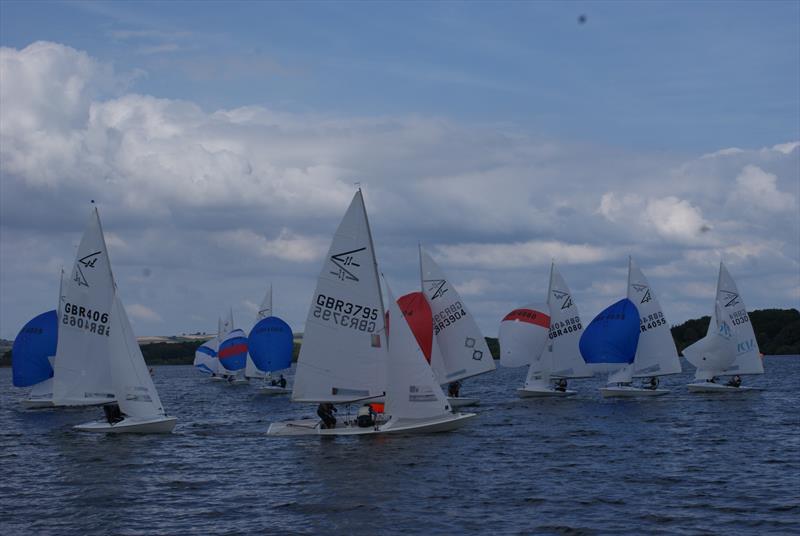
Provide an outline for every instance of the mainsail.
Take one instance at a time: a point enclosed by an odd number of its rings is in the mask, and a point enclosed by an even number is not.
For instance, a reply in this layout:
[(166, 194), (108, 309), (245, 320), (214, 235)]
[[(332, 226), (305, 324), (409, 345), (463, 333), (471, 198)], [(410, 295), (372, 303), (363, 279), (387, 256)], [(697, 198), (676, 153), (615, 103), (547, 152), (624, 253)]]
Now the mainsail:
[(679, 358), (669, 326), (654, 292), (640, 268), (629, 257), (629, 268), (627, 298), (635, 304), (640, 316), (640, 333), (636, 356), (633, 365), (632, 377), (649, 377), (680, 373), (681, 367)]
[(323, 263), (306, 321), (303, 343), (298, 361), (292, 396), (293, 401), (312, 402), (345, 402), (363, 398), (382, 395), (385, 391), (387, 354), (384, 330), (384, 311), (373, 244), (361, 190), (358, 190), (335, 233), (332, 243)]
[(440, 383), (452, 382), (495, 370), (494, 361), (483, 336), (474, 319), (456, 290), (446, 278), (442, 270), (427, 253), (420, 248), (420, 265), (422, 276), (423, 291), (429, 303), (433, 318), (433, 331), (443, 358), (444, 376), (437, 376)]
[(54, 368), (53, 405), (79, 405), (114, 399), (109, 358), (113, 329), (111, 319), (115, 290), (106, 245), (96, 207), (92, 212), (85, 232), (79, 245), (71, 276), (63, 285), (64, 301), (60, 316), (57, 348)]

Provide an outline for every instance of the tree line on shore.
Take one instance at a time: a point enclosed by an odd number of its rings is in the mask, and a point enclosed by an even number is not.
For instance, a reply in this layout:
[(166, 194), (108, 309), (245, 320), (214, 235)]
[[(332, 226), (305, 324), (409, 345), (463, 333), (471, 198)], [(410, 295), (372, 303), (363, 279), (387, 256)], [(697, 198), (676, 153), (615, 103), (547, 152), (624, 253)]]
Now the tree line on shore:
[[(765, 309), (753, 311), (749, 314), (760, 350), (764, 355), (800, 355), (800, 312), (795, 309)], [(192, 341), (151, 343), (140, 346), (146, 362), (151, 365), (184, 365), (193, 363), (194, 353), (202, 342), (201, 340)], [(705, 336), (710, 319), (709, 315), (696, 319), (692, 319), (671, 328), (672, 335), (679, 352), (694, 342)], [(499, 360), (500, 350), (498, 339), (487, 337), (486, 341), (494, 358)], [(11, 366), (11, 349), (0, 358), (0, 366)], [(294, 345), (293, 360), (296, 361), (302, 343), (295, 341)]]

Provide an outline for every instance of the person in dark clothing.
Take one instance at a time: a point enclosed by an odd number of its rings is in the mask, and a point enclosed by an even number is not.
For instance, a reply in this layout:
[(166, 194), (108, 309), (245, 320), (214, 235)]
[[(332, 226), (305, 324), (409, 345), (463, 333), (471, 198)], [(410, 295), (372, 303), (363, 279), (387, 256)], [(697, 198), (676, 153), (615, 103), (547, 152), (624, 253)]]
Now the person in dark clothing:
[(375, 423), (375, 413), (371, 405), (367, 404), (358, 409), (357, 422), (358, 426), (364, 428), (373, 426)]
[(645, 386), (645, 388), (653, 390), (657, 389), (659, 382), (658, 378), (655, 376), (649, 378), (648, 382)]
[(317, 411), (317, 415), (321, 418), (322, 422), (322, 428), (327, 429), (335, 428), (337, 421), (333, 413), (337, 411), (335, 407), (330, 402), (324, 402), (319, 404)]
[(729, 381), (727, 385), (733, 387), (740, 387), (742, 382), (741, 377), (738, 375), (734, 375)]
[(281, 388), (285, 388), (287, 384), (287, 382), (283, 375), (281, 373), (279, 380), (278, 379), (278, 384)]
[(567, 388), (567, 380), (564, 378), (560, 378), (556, 383), (555, 387), (554, 387), (556, 391), (562, 392), (566, 392)]
[(459, 395), (461, 384), (459, 381), (454, 381), (456, 382), (451, 382), (448, 387), (448, 397), (456, 398), (460, 396)]

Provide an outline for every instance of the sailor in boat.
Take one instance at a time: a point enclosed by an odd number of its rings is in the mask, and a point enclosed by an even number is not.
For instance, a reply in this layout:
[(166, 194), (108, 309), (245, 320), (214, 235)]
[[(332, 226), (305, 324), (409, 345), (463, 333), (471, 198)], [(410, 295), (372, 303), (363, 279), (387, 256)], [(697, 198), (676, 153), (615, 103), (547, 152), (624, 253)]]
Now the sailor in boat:
[(556, 383), (554, 387), (555, 390), (561, 392), (566, 392), (567, 388), (567, 382), (566, 378), (560, 378)]
[(647, 382), (643, 385), (643, 388), (654, 390), (658, 388), (659, 383), (659, 379), (654, 376), (649, 378)]
[(112, 403), (103, 405), (104, 414), (109, 424), (113, 425), (124, 420), (125, 416), (121, 411), (117, 403)]
[(366, 404), (359, 408), (357, 416), (357, 426), (364, 428), (371, 427), (375, 425), (375, 412), (371, 404)]
[(731, 378), (727, 384), (728, 386), (735, 387), (740, 387), (742, 382), (740, 375), (736, 375)]
[(459, 397), (459, 394), (461, 385), (461, 381), (453, 381), (448, 386), (448, 397), (455, 398)]
[(283, 375), (281, 374), (278, 380), (274, 379), (274, 378), (270, 381), (270, 385), (273, 386), (280, 386), (281, 388), (285, 388), (287, 383), (287, 382)]
[(319, 404), (317, 411), (318, 416), (322, 419), (322, 429), (331, 429), (336, 427), (337, 420), (333, 413), (337, 412), (336, 408), (332, 403), (328, 402), (324, 402)]

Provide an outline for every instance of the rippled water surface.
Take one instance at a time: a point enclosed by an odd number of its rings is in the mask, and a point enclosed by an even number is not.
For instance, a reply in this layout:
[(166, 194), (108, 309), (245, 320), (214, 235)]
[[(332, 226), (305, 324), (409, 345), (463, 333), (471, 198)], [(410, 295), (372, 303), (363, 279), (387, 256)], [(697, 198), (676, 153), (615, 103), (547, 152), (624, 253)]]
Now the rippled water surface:
[(88, 435), (71, 430), (71, 426), (100, 416), (101, 409), (24, 411), (17, 404), (25, 393), (11, 387), (11, 369), (0, 369), (0, 534), (237, 534), (241, 533), (324, 534), (698, 534), (800, 534), (800, 357), (770, 357), (765, 360), (767, 375), (745, 381), (768, 390), (744, 396), (706, 396), (687, 393), (688, 373), (663, 380), (662, 386), (675, 388), (672, 394), (655, 400), (605, 401), (598, 396), (599, 379), (572, 382), (579, 395), (574, 399), (543, 401), (517, 399), (513, 391), (524, 381), (524, 369), (504, 369), (466, 382), (461, 394), (482, 396), (479, 417), (458, 432), (424, 436), (343, 438), (268, 438), (264, 433), (270, 421), (313, 415), (314, 407), (291, 404), (287, 397), (260, 397), (252, 387), (214, 384), (189, 367), (156, 367), (156, 383), (166, 408), (180, 420), (174, 434), (165, 436), (118, 436)]

